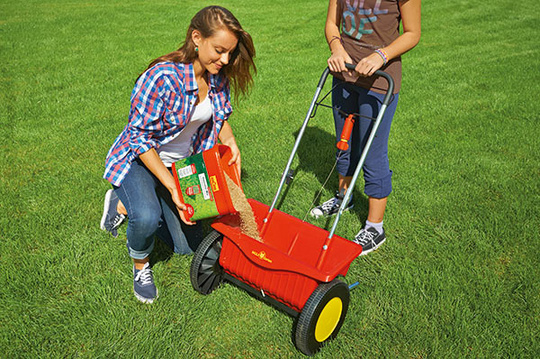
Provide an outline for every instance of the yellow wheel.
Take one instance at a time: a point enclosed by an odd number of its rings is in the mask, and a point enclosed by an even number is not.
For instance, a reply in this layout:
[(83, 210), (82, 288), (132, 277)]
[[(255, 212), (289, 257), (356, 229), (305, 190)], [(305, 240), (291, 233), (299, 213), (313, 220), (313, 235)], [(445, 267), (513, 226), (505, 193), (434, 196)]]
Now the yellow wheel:
[(314, 291), (308, 299), (298, 318), (295, 333), (295, 339), (297, 348), (306, 355), (311, 355), (317, 352), (325, 342), (331, 340), (336, 337), (344, 321), (348, 308), (350, 297), (348, 286), (340, 280), (334, 279), (332, 282), (320, 284)]

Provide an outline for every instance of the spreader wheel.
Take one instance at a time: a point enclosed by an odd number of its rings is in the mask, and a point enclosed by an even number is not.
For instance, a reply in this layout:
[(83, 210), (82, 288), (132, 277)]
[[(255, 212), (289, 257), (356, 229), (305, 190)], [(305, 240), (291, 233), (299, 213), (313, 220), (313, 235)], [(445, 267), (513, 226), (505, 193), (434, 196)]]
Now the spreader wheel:
[(332, 282), (320, 284), (313, 292), (307, 301), (298, 318), (295, 333), (295, 340), (297, 348), (306, 355), (313, 355), (320, 349), (324, 342), (328, 341), (336, 337), (344, 321), (348, 308), (350, 297), (349, 288), (345, 283), (335, 278)]
[(223, 270), (219, 263), (219, 258), (222, 246), (223, 238), (222, 234), (214, 230), (204, 238), (195, 253), (191, 263), (190, 274), (191, 282), (194, 289), (200, 293), (205, 295), (210, 293), (222, 282)]

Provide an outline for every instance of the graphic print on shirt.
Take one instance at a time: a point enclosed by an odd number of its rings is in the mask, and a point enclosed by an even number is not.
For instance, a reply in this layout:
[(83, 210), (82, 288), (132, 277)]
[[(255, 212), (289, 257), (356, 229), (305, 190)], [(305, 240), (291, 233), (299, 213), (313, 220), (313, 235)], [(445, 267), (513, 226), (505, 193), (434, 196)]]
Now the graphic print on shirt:
[(342, 28), (342, 32), (358, 40), (365, 34), (370, 34), (374, 31), (371, 29), (366, 29), (364, 25), (377, 21), (377, 15), (389, 13), (387, 9), (383, 10), (380, 7), (382, 0), (377, 0), (373, 9), (369, 8), (364, 8), (365, 0), (354, 0), (346, 2), (347, 10), (343, 12)]

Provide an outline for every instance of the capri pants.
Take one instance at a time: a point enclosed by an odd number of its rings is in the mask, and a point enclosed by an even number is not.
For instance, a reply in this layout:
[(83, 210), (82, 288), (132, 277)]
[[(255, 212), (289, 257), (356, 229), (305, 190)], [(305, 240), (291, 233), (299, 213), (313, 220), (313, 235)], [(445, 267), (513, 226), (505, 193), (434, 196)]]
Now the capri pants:
[[(385, 95), (374, 92), (344, 81), (334, 78), (332, 95), (333, 111), (337, 140), (338, 142), (347, 115), (353, 113), (361, 114), (361, 118), (355, 118), (354, 126), (350, 141), (348, 150), (341, 154), (338, 149), (337, 156), (338, 160), (337, 169), (339, 174), (346, 177), (354, 174), (363, 149), (371, 131), (372, 127), (381, 107)], [(392, 172), (389, 167), (388, 150), (388, 141), (392, 120), (396, 110), (399, 95), (395, 94), (391, 99), (379, 127), (363, 166), (363, 170), (365, 183), (364, 192), (367, 196), (375, 198), (385, 198), (392, 192)], [(343, 111), (346, 115), (339, 111)]]

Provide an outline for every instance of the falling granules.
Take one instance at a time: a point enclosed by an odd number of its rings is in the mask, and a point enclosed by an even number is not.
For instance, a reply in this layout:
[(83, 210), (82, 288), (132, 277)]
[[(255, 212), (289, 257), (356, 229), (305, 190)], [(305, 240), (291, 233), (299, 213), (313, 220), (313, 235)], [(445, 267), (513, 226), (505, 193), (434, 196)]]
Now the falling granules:
[(226, 179), (227, 185), (229, 189), (234, 208), (236, 209), (239, 215), (240, 219), (240, 225), (242, 233), (250, 237), (262, 242), (258, 230), (257, 225), (253, 211), (240, 187), (227, 175), (225, 175)]

